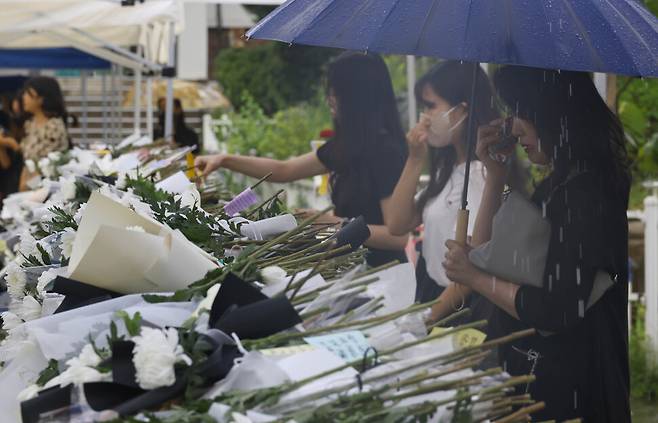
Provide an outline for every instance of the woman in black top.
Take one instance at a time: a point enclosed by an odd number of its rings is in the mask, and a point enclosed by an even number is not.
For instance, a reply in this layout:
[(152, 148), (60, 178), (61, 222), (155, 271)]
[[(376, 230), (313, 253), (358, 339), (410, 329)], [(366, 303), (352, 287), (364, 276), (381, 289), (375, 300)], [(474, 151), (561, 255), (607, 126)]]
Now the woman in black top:
[(196, 163), (204, 175), (220, 167), (255, 177), (261, 177), (272, 171), (271, 182), (287, 182), (331, 172), (332, 200), (335, 206), (334, 215), (326, 219), (334, 222), (363, 215), (372, 235), (365, 244), (370, 250), (366, 260), (372, 267), (395, 260), (406, 262), (404, 250), (408, 235), (395, 236), (390, 234), (383, 221), (382, 206), (389, 200), (406, 161), (406, 141), (400, 122), (392, 86), (386, 65), (379, 55), (348, 52), (342, 54), (329, 65), (327, 79), (327, 99), (334, 120), (335, 136), (314, 153), (310, 153), (283, 161), (263, 158), (224, 154), (198, 157)]
[[(551, 223), (551, 234), (542, 288), (538, 288), (494, 278), (473, 266), (468, 258), (466, 249), (451, 241), (444, 265), (450, 278), (488, 297), (498, 307), (490, 324), (501, 334), (534, 327), (538, 333), (505, 346), (500, 351), (503, 367), (513, 375), (535, 373), (536, 381), (526, 388), (536, 401), (545, 401), (546, 408), (532, 417), (538, 420), (554, 419), (560, 421), (581, 417), (586, 422), (630, 422), (627, 328), (627, 208), (630, 180), (627, 170), (623, 131), (619, 121), (602, 100), (588, 74), (514, 67), (500, 69), (494, 79), (500, 95), (510, 109), (517, 112), (513, 130), (532, 163), (551, 166), (551, 173), (537, 188), (532, 199)], [(479, 129), (478, 155), (488, 168), (488, 177), (473, 236), (473, 244), (477, 245), (490, 239), (492, 219), (500, 204), (505, 167), (489, 158), (488, 147), (500, 141), (500, 121)], [(588, 308), (596, 273), (608, 274), (614, 282), (598, 301)]]

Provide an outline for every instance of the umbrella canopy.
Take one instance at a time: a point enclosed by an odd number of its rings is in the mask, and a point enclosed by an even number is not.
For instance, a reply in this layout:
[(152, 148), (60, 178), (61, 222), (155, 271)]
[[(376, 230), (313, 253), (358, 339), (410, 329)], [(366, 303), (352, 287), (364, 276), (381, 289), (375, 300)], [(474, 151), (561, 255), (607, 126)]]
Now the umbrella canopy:
[(468, 61), (519, 65), (566, 70), (587, 71), (658, 77), (658, 20), (636, 0), (413, 0), (290, 0), (269, 15), (247, 33), (248, 37), (294, 43), (382, 53), (429, 56)]

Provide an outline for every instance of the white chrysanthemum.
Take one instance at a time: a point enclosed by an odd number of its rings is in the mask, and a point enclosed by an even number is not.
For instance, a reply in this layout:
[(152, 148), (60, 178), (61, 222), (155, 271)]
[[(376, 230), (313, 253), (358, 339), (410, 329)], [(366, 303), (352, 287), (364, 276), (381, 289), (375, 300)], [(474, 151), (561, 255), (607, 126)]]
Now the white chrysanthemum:
[(19, 317), (25, 321), (29, 321), (37, 319), (41, 317), (42, 308), (41, 304), (32, 296), (28, 295), (24, 297), (20, 307), (17, 313)]
[(261, 275), (263, 280), (262, 282), (266, 284), (274, 284), (279, 282), (286, 278), (287, 274), (285, 270), (277, 266), (267, 266), (261, 270)]
[(85, 209), (87, 205), (87, 203), (81, 203), (79, 207), (74, 216), (74, 219), (77, 224), (80, 224)]
[(111, 380), (111, 373), (102, 373), (93, 367), (100, 365), (101, 359), (96, 353), (91, 345), (87, 344), (83, 348), (80, 354), (76, 357), (69, 359), (66, 363), (67, 369), (56, 377), (50, 380), (44, 387), (47, 388), (54, 386), (65, 386), (71, 383), (77, 385), (85, 383), (104, 381)]
[(0, 344), (0, 362), (8, 362), (19, 356), (24, 352), (26, 348), (30, 348), (36, 346), (36, 342), (31, 338), (27, 334), (21, 327), (17, 327), (17, 328), (10, 330), (7, 337)]
[(11, 312), (7, 311), (1, 314), (3, 322), (2, 329), (8, 331), (20, 326), (23, 322), (17, 315)]
[(37, 249), (37, 242), (35, 238), (27, 231), (20, 234), (20, 240), (18, 248), (20, 253), (21, 253), (27, 257), (31, 255), (38, 257), (39, 253)]
[(20, 402), (26, 401), (30, 399), (35, 398), (39, 392), (42, 388), (35, 384), (33, 384), (28, 386), (20, 392), (17, 396), (17, 400)]
[(134, 225), (136, 226), (127, 226), (126, 229), (127, 230), (135, 232), (145, 233), (145, 232), (144, 228), (138, 225)]
[(121, 199), (117, 193), (108, 185), (103, 185), (99, 188), (98, 192), (101, 194), (118, 202), (121, 202)]
[(62, 256), (65, 258), (71, 258), (72, 251), (76, 236), (76, 231), (71, 228), (65, 228), (61, 235), (60, 240), (61, 241), (60, 248), (62, 252)]
[(59, 178), (60, 186), (59, 197), (65, 200), (71, 200), (75, 198), (76, 194), (76, 181), (75, 177), (70, 177), (68, 178), (62, 177)]
[(36, 168), (36, 164), (34, 161), (34, 160), (29, 159), (24, 162), (25, 166), (30, 173), (35, 173), (37, 169)]
[(15, 262), (11, 262), (7, 267), (5, 281), (6, 279), (8, 293), (12, 299), (21, 301), (24, 296), (27, 277), (23, 269)]
[(174, 365), (178, 362), (184, 362), (190, 366), (191, 360), (184, 353), (182, 348), (178, 343), (178, 334), (176, 330), (171, 328), (163, 330), (145, 327), (141, 329), (141, 334), (133, 338), (135, 344), (133, 360), (136, 370), (136, 379), (142, 389), (154, 389), (173, 385), (175, 381)]
[(58, 151), (49, 152), (47, 156), (50, 161), (56, 161), (60, 160), (62, 156), (62, 152)]
[(45, 290), (48, 284), (52, 282), (58, 275), (58, 269), (52, 268), (47, 270), (40, 275), (38, 279), (37, 288), (37, 292), (40, 297), (43, 298), (45, 294)]
[(51, 178), (55, 176), (56, 172), (55, 165), (54, 167), (50, 159), (46, 157), (45, 157), (41, 159), (40, 159), (38, 163), (39, 169), (42, 175), (47, 178)]

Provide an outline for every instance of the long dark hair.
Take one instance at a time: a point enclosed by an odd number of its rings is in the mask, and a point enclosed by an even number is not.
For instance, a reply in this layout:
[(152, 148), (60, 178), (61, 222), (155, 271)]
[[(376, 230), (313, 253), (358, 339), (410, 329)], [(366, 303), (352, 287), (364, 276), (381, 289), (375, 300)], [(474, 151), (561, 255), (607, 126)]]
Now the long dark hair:
[(59, 84), (55, 78), (44, 76), (37, 76), (31, 78), (26, 81), (23, 90), (24, 91), (32, 90), (43, 99), (41, 107), (45, 116), (49, 118), (59, 118), (63, 120), (65, 126), (69, 126), (69, 119), (71, 119), (73, 126), (77, 125), (77, 119), (73, 116), (69, 115), (66, 109), (63, 95)]
[(495, 85), (501, 98), (517, 116), (534, 124), (539, 138), (541, 148), (552, 161), (553, 171), (549, 177), (556, 183), (564, 181), (573, 170), (596, 170), (620, 196), (622, 202), (627, 194), (630, 178), (622, 125), (617, 117), (606, 104), (597, 91), (590, 74), (580, 72), (547, 70), (514, 66), (506, 66), (499, 69), (494, 76)]
[[(364, 164), (383, 143), (389, 143), (394, 150), (406, 153), (406, 143), (387, 66), (379, 55), (353, 52), (344, 52), (328, 65), (326, 86), (328, 94), (335, 96), (337, 104), (337, 115), (334, 120), (336, 148), (332, 152), (332, 161), (338, 164), (338, 168), (331, 174), (332, 198), (338, 209), (345, 203), (363, 197), (359, 191), (363, 181), (359, 173)], [(335, 188), (338, 177), (346, 181), (341, 187), (340, 193)]]
[[(419, 104), (426, 106), (423, 101), (422, 93), (425, 87), (429, 86), (438, 95), (452, 106), (462, 103), (469, 103), (474, 80), (473, 75), (472, 64), (462, 63), (458, 61), (445, 61), (438, 64), (417, 81), (415, 88), (415, 94)], [(449, 145), (444, 147), (430, 147), (430, 182), (419, 198), (417, 206), (418, 210), (422, 210), (429, 200), (441, 193), (450, 178), (455, 167), (457, 158), (454, 146)], [(500, 116), (497, 110), (490, 81), (486, 74), (479, 66), (476, 74), (477, 88), (475, 99), (473, 120), (475, 119), (474, 128), (488, 123)], [(461, 142), (466, 145), (466, 130), (464, 130)], [(474, 152), (468, 160), (477, 160)], [(466, 128), (466, 120), (463, 127)]]

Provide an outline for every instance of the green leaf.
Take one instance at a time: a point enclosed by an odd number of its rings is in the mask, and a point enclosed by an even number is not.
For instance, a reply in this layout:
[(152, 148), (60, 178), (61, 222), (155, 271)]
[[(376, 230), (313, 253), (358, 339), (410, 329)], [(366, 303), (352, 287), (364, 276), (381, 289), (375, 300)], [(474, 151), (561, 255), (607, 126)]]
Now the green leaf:
[(60, 374), (58, 366), (58, 361), (54, 359), (50, 359), (46, 368), (41, 371), (36, 381), (36, 385), (43, 386), (49, 381)]
[(122, 310), (118, 310), (115, 314), (119, 317), (123, 319), (125, 326), (127, 331), (131, 337), (138, 336), (141, 330), (141, 326), (142, 318), (140, 312), (135, 313), (131, 319), (130, 315), (128, 313)]

